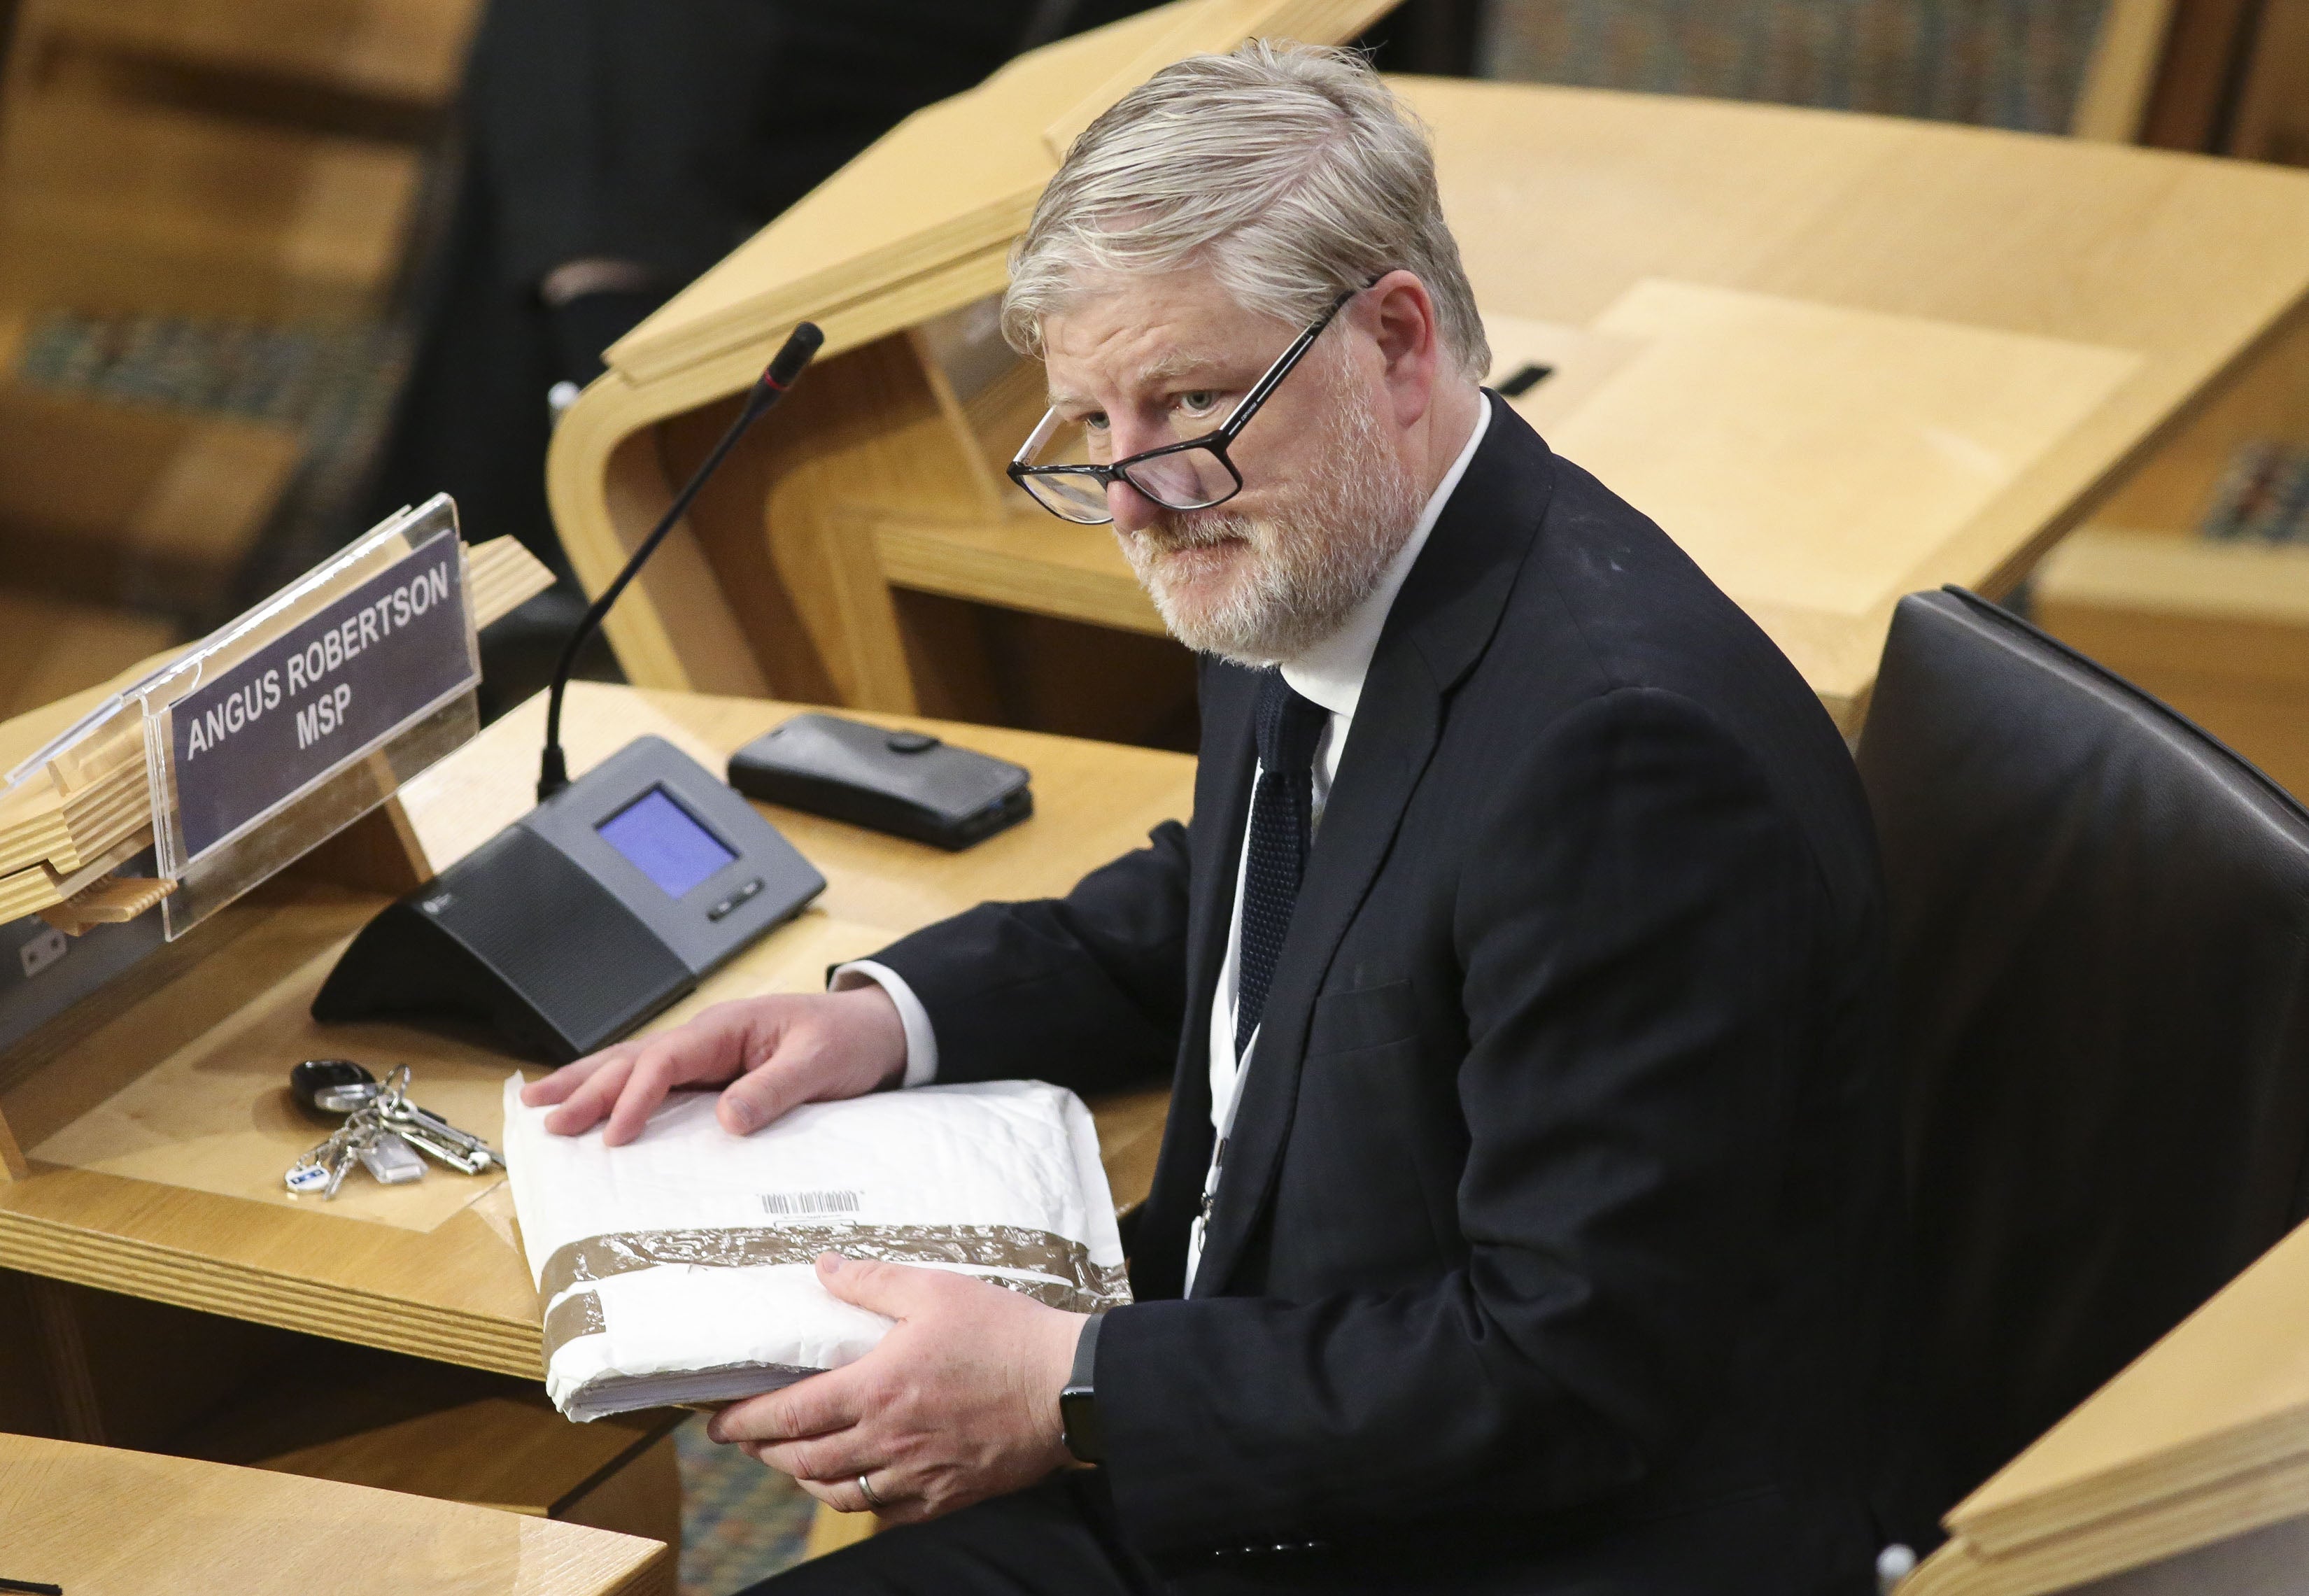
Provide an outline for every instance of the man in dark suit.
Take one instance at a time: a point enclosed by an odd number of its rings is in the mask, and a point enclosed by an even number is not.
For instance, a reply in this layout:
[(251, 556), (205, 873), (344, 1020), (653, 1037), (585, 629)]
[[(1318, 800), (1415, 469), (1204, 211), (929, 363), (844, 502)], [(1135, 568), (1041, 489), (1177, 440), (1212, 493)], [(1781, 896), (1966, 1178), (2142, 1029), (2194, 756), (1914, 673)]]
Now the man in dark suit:
[(900, 1084), (1036, 1074), (1090, 1091), (1172, 1072), (1170, 1126), (1130, 1259), (1136, 1303), (1088, 1323), (982, 1282), (892, 1264), (820, 1260), (827, 1288), (898, 1323), (867, 1359), (722, 1412), (713, 1427), (842, 1509), (872, 1506), (907, 1526), (785, 1577), (793, 1591), (1856, 1592), (1868, 1589), (1890, 1447), (1882, 1407), (1898, 1168), (1881, 1027), (1881, 903), (1864, 802), (1837, 732), (1788, 662), (1663, 534), (1475, 385), (1489, 359), (1420, 133), (1354, 56), (1254, 46), (1158, 73), (1077, 142), (1015, 256), (1006, 324), (1047, 367), (1053, 404), (1011, 473), (1055, 514), (1112, 524), (1172, 630), (1206, 655), (1195, 815), (1053, 902), (982, 906), (842, 971), (831, 994), (727, 1005), (665, 1037), (621, 1046), (531, 1088), (559, 1129), (630, 1138), (670, 1085), (725, 1083), (722, 1121), (741, 1133), (798, 1102)]

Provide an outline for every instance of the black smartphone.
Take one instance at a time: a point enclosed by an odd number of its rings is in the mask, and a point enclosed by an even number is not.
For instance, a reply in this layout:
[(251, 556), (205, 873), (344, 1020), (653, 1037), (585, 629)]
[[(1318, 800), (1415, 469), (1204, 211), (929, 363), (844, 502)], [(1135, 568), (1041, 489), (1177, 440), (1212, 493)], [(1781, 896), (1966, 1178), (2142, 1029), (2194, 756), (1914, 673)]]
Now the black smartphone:
[(954, 851), (965, 848), (1027, 817), (1033, 812), (1029, 772), (1021, 766), (951, 745), (924, 732), (887, 729), (820, 712), (793, 717), (734, 753), (728, 764), (728, 784), (748, 797), (848, 822)]

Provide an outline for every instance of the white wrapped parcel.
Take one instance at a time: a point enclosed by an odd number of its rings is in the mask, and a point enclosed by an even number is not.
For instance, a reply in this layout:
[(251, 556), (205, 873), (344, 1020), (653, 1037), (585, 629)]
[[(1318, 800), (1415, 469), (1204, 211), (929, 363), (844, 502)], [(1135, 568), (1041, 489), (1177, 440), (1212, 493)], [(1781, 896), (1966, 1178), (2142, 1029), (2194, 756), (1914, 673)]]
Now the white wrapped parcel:
[(822, 1250), (970, 1273), (1073, 1311), (1094, 1311), (1129, 1301), (1120, 1246), (1091, 1117), (1074, 1093), (1033, 1081), (931, 1086), (800, 1108), (752, 1136), (732, 1136), (714, 1119), (714, 1093), (678, 1093), (633, 1143), (606, 1149), (599, 1129), (571, 1138), (545, 1132), (546, 1109), (523, 1106), (518, 1075), (506, 1083), (504, 1150), (524, 1246), (542, 1304), (549, 1393), (566, 1417), (582, 1421), (642, 1407), (727, 1400), (758, 1393), (863, 1356), (890, 1327), (891, 1320), (837, 1300), (818, 1283), (812, 1261)]

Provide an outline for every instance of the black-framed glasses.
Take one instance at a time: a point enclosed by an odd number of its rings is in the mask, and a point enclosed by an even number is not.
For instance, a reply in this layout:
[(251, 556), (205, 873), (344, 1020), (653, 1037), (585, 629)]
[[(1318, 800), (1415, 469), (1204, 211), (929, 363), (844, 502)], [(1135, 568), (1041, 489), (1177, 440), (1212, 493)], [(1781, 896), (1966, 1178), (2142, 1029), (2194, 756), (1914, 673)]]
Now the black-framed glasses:
[(1158, 447), (1103, 466), (1088, 461), (1087, 430), (1081, 419), (1063, 418), (1056, 409), (1047, 411), (1007, 467), (1007, 475), (1049, 512), (1067, 521), (1089, 526), (1111, 522), (1106, 494), (1111, 482), (1123, 480), (1156, 504), (1176, 511), (1201, 510), (1224, 503), (1243, 490), (1243, 479), (1229, 456), (1229, 446), (1343, 307), (1363, 289), (1342, 292), (1273, 363), (1220, 427), (1206, 435)]

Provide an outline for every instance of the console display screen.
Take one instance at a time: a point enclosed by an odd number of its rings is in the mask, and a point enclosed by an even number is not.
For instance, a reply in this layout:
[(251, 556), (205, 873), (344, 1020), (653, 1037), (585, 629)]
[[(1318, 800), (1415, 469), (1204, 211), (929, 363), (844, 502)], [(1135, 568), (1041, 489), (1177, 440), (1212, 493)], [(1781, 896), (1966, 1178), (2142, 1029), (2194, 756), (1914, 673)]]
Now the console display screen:
[(662, 890), (677, 900), (738, 857), (669, 796), (662, 787), (654, 787), (597, 827), (598, 833)]

